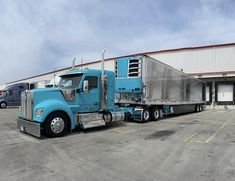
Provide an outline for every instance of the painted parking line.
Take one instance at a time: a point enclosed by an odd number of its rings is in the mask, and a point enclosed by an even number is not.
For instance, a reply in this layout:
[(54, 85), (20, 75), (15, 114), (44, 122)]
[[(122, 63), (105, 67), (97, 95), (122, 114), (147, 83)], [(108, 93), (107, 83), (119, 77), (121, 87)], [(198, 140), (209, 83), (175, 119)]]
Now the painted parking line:
[(202, 140), (195, 140), (196, 136), (198, 136), (202, 130), (202, 129), (199, 130), (194, 133), (185, 139), (183, 140), (186, 142), (197, 143), (201, 143), (206, 144), (210, 142), (225, 126), (234, 119), (229, 119), (229, 120), (224, 123), (224, 124), (219, 127), (217, 131), (216, 131), (207, 138), (206, 139), (201, 141)]
[(187, 142), (192, 142), (190, 141), (196, 137), (194, 136), (197, 136), (200, 132), (202, 130), (200, 130), (194, 133), (190, 136), (185, 139), (184, 141)]
[(218, 130), (207, 139), (203, 142), (206, 143), (207, 143), (211, 140), (218, 134), (220, 130), (224, 128), (227, 124), (233, 120), (234, 119), (231, 119), (229, 120), (222, 125)]

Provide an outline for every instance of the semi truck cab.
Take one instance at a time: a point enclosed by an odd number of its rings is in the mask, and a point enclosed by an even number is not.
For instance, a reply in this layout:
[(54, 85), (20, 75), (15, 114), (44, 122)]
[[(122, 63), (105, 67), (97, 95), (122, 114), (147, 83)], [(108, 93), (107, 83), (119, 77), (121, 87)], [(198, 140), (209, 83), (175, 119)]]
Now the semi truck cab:
[(9, 85), (6, 87), (1, 91), (0, 92), (0, 108), (6, 108), (8, 106), (19, 106), (20, 104), (21, 96), (21, 92), (22, 92), (29, 89), (29, 87), (28, 83), (17, 83), (19, 84), (15, 84)]
[(117, 121), (121, 121), (125, 119), (125, 112), (115, 107), (115, 79), (114, 72), (110, 71), (104, 71), (91, 69), (72, 69), (62, 75), (58, 88), (54, 88), (36, 89), (22, 93), (21, 104), (21, 108), (18, 114), (17, 126), (22, 131), (33, 135), (40, 138), (41, 132), (50, 137), (56, 137), (64, 135), (67, 132), (72, 130), (76, 127), (80, 127), (84, 129), (101, 126), (105, 126), (111, 122)]

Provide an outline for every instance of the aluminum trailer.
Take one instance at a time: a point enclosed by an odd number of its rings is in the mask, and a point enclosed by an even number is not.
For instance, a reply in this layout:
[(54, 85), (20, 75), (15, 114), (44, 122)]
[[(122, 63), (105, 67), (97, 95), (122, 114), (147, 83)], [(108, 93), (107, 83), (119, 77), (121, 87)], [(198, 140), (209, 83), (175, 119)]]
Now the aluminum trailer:
[(205, 101), (205, 82), (188, 75), (174, 68), (148, 56), (144, 55), (145, 56), (131, 56), (119, 58), (115, 60), (116, 90), (116, 104), (122, 106), (135, 107), (135, 120), (148, 121), (152, 119), (157, 120), (163, 115), (184, 113), (189, 112), (198, 112), (204, 109)]

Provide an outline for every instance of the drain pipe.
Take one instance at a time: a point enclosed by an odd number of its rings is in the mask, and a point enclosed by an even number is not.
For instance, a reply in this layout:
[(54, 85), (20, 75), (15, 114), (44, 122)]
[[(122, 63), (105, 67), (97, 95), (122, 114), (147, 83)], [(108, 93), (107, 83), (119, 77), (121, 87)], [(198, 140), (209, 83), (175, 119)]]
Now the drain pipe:
[(106, 99), (107, 87), (106, 76), (104, 72), (104, 58), (105, 50), (102, 50), (101, 57), (101, 93), (102, 91), (101, 96), (101, 111), (104, 111), (106, 108)]

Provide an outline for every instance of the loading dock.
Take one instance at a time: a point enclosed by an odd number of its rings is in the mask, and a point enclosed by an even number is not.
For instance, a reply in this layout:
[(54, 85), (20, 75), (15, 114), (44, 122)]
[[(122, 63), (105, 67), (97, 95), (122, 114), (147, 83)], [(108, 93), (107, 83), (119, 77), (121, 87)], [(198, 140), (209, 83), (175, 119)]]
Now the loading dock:
[(224, 102), (225, 103), (232, 103), (233, 101), (233, 84), (227, 84), (223, 83), (225, 84), (218, 84), (217, 87), (218, 85), (217, 92), (217, 99), (218, 103)]

